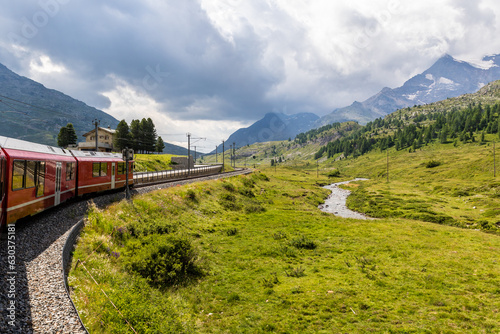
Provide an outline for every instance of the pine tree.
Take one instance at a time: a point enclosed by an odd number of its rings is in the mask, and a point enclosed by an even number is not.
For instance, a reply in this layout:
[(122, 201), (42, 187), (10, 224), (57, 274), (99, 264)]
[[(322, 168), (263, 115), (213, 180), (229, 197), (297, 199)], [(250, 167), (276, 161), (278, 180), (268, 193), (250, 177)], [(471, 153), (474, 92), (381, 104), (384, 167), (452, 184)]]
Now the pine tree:
[(159, 153), (162, 153), (165, 148), (165, 144), (160, 135), (157, 140), (156, 143), (155, 147), (155, 151)]
[(115, 136), (114, 143), (114, 147), (119, 151), (131, 146), (130, 139), (130, 130), (128, 125), (126, 121), (125, 120), (121, 120), (117, 126)]
[(141, 148), (141, 122), (138, 120), (132, 120), (131, 124), (130, 125), (130, 133), (131, 145), (135, 152), (139, 153)]
[(76, 145), (77, 143), (78, 138), (76, 134), (76, 132), (72, 123), (68, 123), (66, 126), (68, 139), (68, 145)]
[(64, 127), (61, 127), (60, 132), (59, 130), (57, 141), (57, 145), (64, 148), (68, 146), (69, 144), (69, 140), (68, 129), (65, 125)]

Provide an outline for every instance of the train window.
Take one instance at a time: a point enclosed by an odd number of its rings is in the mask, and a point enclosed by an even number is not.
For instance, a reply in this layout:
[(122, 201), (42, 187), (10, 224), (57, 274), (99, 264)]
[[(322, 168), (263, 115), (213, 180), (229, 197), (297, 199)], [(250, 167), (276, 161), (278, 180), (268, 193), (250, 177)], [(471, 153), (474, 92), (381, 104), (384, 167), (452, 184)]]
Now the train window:
[(121, 162), (123, 163), (118, 163), (117, 168), (117, 173), (118, 175), (122, 175), (125, 174), (125, 163)]
[(93, 163), (93, 177), (99, 177), (100, 175), (100, 163)]
[(107, 175), (107, 171), (108, 163), (101, 163), (100, 170), (101, 168), (101, 176), (105, 176)]
[(36, 181), (35, 179), (36, 187), (36, 197), (40, 197), (44, 195), (45, 174), (45, 162), (39, 162), (41, 161), (37, 162), (36, 163)]
[(66, 181), (73, 180), (75, 176), (75, 163), (66, 163)]
[(17, 190), (22, 189), (24, 188), (25, 180), (25, 173), (26, 161), (24, 160), (15, 160), (13, 164), (12, 183), (12, 190)]
[(25, 179), (26, 185), (25, 183), (25, 188), (31, 188), (35, 187), (35, 176), (36, 162), (34, 161), (26, 161), (26, 174)]
[(107, 168), (108, 164), (106, 163), (93, 163), (93, 177), (106, 176), (107, 174)]

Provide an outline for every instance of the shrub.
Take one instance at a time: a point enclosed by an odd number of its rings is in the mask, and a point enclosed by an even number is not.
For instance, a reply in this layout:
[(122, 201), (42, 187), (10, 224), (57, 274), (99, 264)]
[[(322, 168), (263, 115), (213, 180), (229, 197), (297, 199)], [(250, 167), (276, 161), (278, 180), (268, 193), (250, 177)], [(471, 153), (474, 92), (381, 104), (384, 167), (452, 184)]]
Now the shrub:
[(196, 194), (194, 190), (192, 189), (188, 189), (186, 193), (186, 199), (193, 201), (196, 201)]
[(317, 244), (313, 241), (304, 236), (300, 236), (295, 238), (290, 241), (290, 245), (298, 249), (315, 249), (317, 246)]
[(340, 177), (340, 172), (337, 168), (336, 170), (334, 170), (328, 173), (327, 176), (327, 177), (331, 178), (334, 177)]
[(229, 228), (231, 229), (227, 229), (225, 232), (227, 236), (233, 236), (237, 234), (238, 232), (237, 228)]
[(244, 189), (239, 190), (239, 193), (244, 196), (247, 197), (251, 198), (255, 197), (255, 194), (251, 191), (253, 190), (246, 188), (242, 188)]
[(228, 182), (224, 182), (223, 181), (222, 186), (225, 190), (231, 191), (231, 192), (235, 190), (235, 188), (233, 184)]
[(431, 160), (425, 163), (425, 165), (426, 168), (433, 168), (441, 165), (442, 163), (439, 161), (435, 160)]
[(297, 278), (305, 276), (305, 269), (304, 269), (301, 267), (297, 267), (295, 268), (291, 268), (291, 270), (289, 272), (285, 271), (286, 276), (289, 277), (295, 277)]
[(203, 272), (197, 260), (197, 255), (191, 243), (187, 238), (173, 235), (162, 235), (155, 234), (144, 237), (140, 240), (135, 240), (129, 243), (128, 248), (124, 262), (128, 271), (138, 274), (146, 279), (152, 285), (159, 288), (171, 286), (187, 282), (194, 278), (201, 276)]

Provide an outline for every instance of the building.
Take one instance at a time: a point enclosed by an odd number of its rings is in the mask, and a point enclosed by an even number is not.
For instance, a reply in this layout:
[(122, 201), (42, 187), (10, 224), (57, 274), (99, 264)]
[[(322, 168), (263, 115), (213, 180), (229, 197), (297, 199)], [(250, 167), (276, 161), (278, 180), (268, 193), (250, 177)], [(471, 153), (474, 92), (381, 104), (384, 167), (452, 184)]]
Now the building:
[[(98, 144), (97, 142), (99, 152), (111, 152), (114, 150), (114, 146), (113, 146), (116, 130), (114, 130), (109, 127), (108, 128), (98, 127)], [(81, 151), (96, 151), (96, 135), (95, 137), (96, 130), (94, 129), (82, 135), (86, 138), (86, 142), (78, 142), (78, 149)]]

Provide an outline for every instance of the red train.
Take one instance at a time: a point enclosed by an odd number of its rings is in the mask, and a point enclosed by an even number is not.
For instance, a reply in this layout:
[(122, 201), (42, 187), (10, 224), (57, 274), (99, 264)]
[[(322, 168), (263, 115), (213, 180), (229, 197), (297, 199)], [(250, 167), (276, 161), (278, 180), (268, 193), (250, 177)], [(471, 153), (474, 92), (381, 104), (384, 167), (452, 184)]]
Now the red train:
[[(86, 194), (126, 187), (126, 164), (121, 154), (112, 153), (74, 151), (0, 136), (0, 227), (3, 227), (24, 217), (35, 214), (75, 197)], [(129, 185), (133, 185), (133, 161), (129, 161)]]

